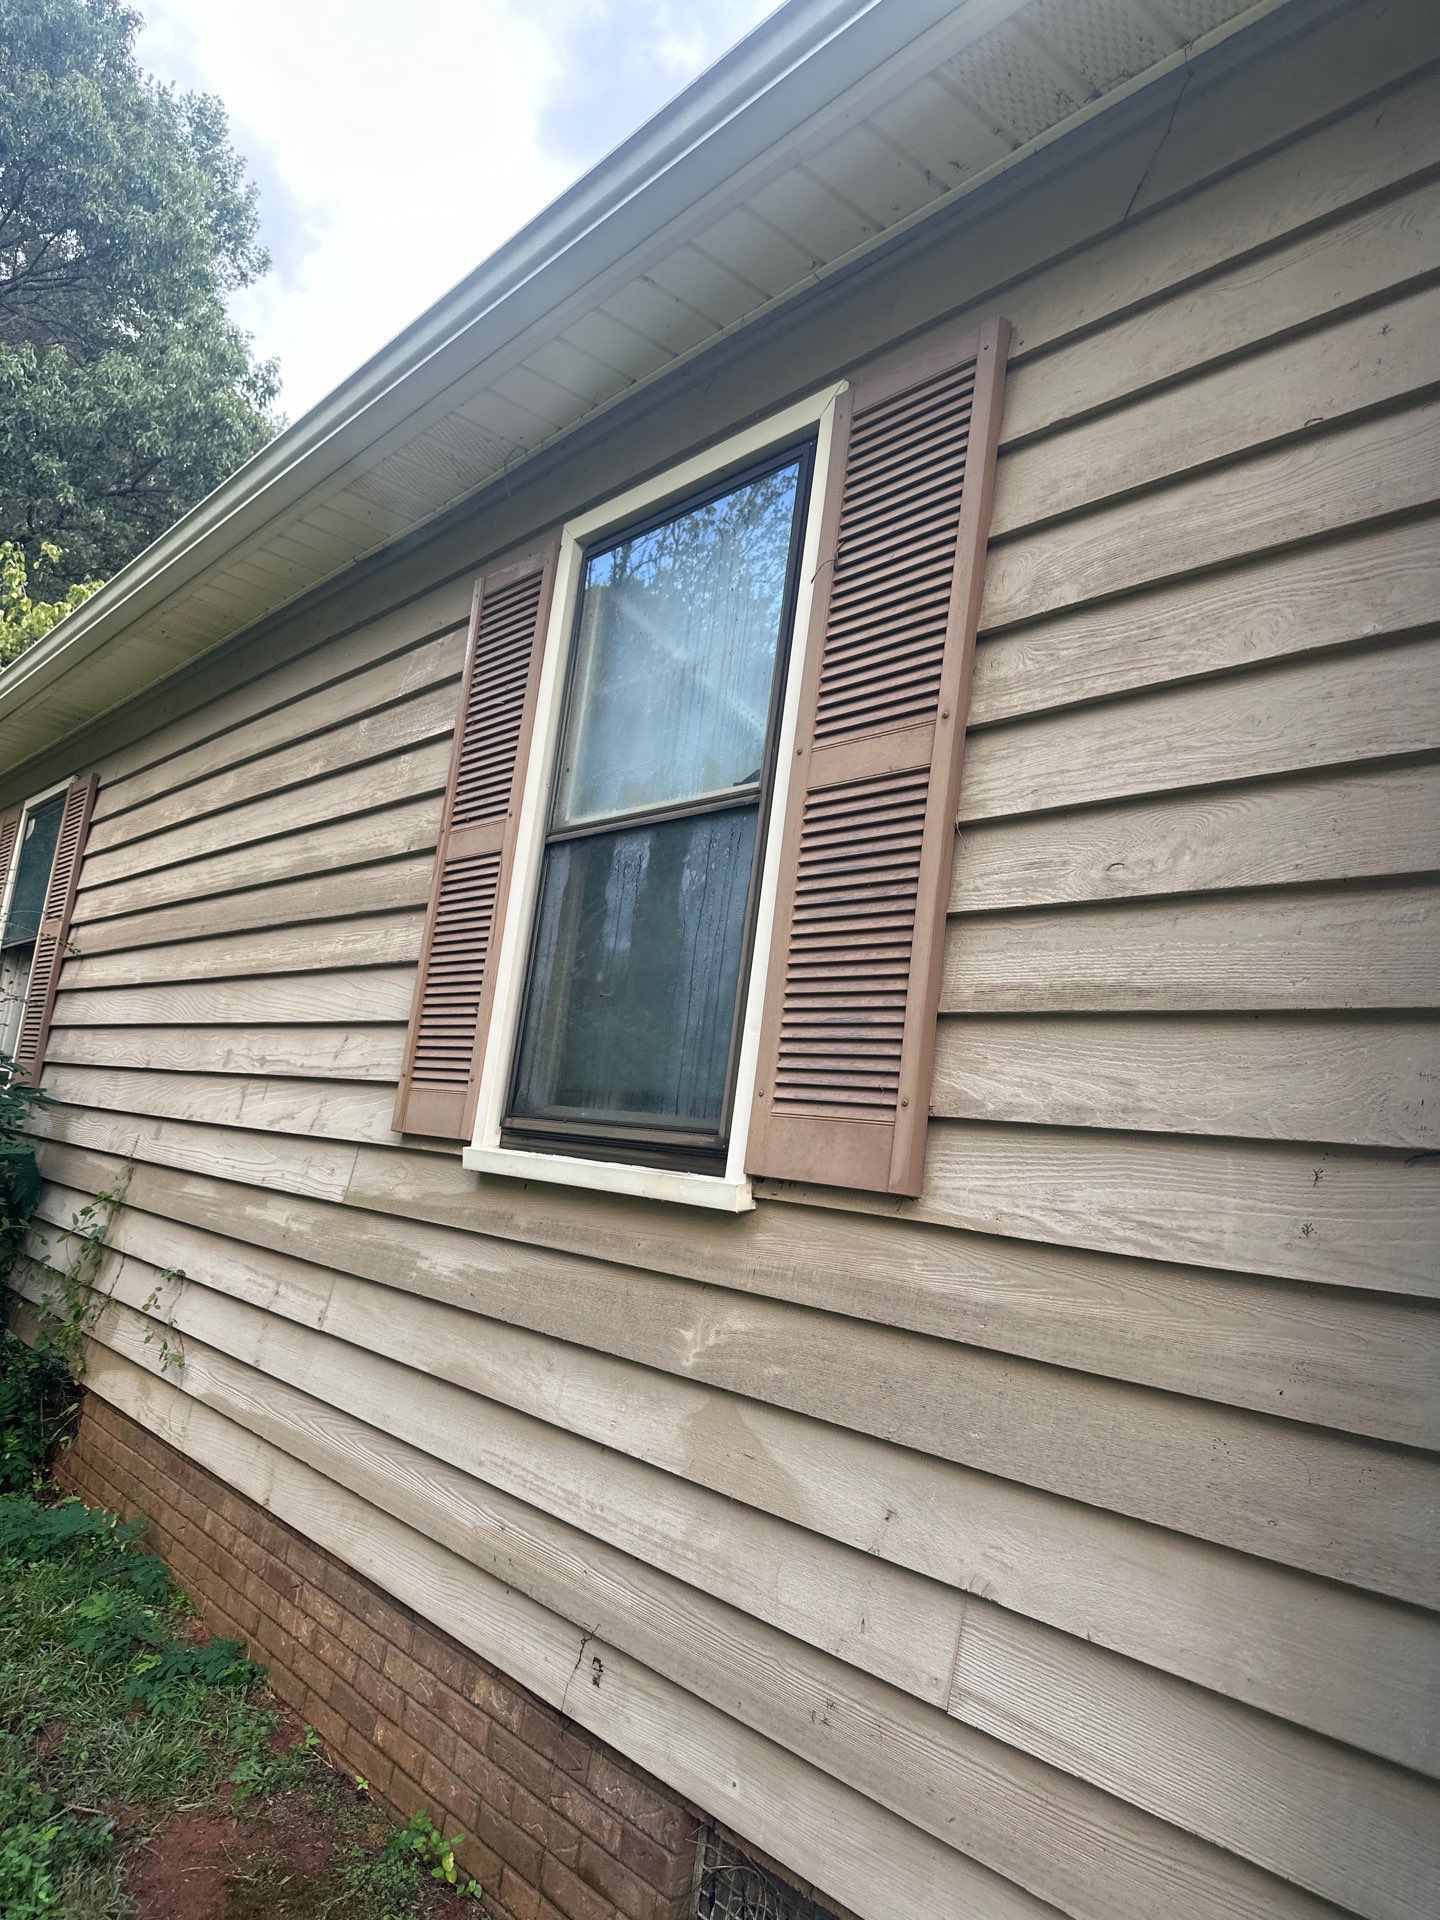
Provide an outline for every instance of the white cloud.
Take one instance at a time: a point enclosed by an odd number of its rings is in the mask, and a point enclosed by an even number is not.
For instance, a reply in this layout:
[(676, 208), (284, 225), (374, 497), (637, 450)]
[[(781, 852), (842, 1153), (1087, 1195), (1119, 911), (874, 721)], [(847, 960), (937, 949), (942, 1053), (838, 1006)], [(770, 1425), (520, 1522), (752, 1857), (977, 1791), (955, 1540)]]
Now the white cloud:
[(236, 296), (234, 311), (262, 354), (280, 358), (287, 413), (296, 418), (464, 275), (772, 8), (773, 0), (716, 0), (708, 7), (663, 0), (381, 0), (149, 0), (138, 56), (158, 77), (219, 94), (230, 113), (234, 138), (261, 190), (262, 232), (275, 264), (264, 282)]

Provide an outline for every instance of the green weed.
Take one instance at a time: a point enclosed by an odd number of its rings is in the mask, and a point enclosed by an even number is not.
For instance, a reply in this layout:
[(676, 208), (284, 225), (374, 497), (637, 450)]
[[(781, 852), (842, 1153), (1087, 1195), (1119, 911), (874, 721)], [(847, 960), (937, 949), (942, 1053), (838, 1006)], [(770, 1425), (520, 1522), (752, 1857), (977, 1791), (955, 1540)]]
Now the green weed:
[(431, 1909), (426, 1882), (473, 1899), (481, 1890), (458, 1869), (454, 1848), (424, 1812), (380, 1840), (373, 1813), (343, 1796), (312, 1728), (287, 1748), (280, 1744), (281, 1717), (261, 1684), (262, 1672), (235, 1642), (197, 1637), (193, 1614), (162, 1562), (139, 1545), (140, 1527), (68, 1499), (50, 1505), (27, 1494), (0, 1494), (0, 1915), (15, 1920), (122, 1920), (134, 1910), (123, 1888), (127, 1848), (117, 1844), (116, 1814), (124, 1813), (130, 1840), (181, 1807), (224, 1803), (263, 1822), (282, 1803), (335, 1841), (334, 1864), (305, 1909), (319, 1920), (412, 1920)]

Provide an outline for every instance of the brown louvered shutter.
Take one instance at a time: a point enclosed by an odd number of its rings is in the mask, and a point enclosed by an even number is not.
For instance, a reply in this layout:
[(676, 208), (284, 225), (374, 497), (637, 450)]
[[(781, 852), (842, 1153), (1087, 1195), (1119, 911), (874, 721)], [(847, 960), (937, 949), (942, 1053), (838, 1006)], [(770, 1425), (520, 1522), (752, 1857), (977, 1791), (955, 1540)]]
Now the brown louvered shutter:
[(914, 1195), (920, 1190), (961, 755), (988, 524), (1008, 328), (994, 320), (963, 341), (928, 350), (892, 372), (858, 381), (837, 408), (804, 670), (794, 767), (783, 831), (782, 858), (747, 1165), (751, 1174)]
[[(23, 809), (17, 807), (0, 815), (0, 914), (4, 911), (6, 889)], [(0, 924), (0, 933), (4, 925)]]
[(394, 1119), (395, 1130), (464, 1141), (471, 1135), (493, 988), (492, 965), (510, 881), (519, 799), (533, 718), (544, 631), (549, 612), (556, 548), (552, 548), (478, 582), (432, 891)]
[(72, 780), (66, 793), (51, 872), (45, 896), (15, 1050), (16, 1080), (34, 1085), (40, 1078), (86, 840), (98, 782), (94, 773)]

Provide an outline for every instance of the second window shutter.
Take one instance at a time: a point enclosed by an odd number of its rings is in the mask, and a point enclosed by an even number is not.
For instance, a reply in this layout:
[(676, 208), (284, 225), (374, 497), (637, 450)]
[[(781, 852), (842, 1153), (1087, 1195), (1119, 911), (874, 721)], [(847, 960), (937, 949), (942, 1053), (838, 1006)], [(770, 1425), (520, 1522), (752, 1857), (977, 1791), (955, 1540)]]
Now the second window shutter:
[[(23, 809), (17, 807), (0, 814), (0, 916), (4, 914), (6, 907), (5, 896), (21, 818)], [(3, 917), (0, 918), (0, 933), (3, 933)]]
[(962, 747), (989, 516), (1008, 328), (996, 319), (962, 341), (927, 351), (894, 371), (857, 381), (836, 415), (786, 817), (747, 1164), (751, 1174), (908, 1195), (920, 1192)]
[(556, 549), (551, 549), (481, 579), (477, 586), (434, 877), (394, 1118), (395, 1131), (466, 1141), (472, 1130), (493, 988), (493, 969), (513, 864), (519, 798), (533, 721), (542, 649), (552, 590)]
[(29, 977), (15, 1050), (15, 1075), (22, 1084), (37, 1084), (42, 1071), (60, 973), (63, 963), (86, 840), (98, 782), (92, 774), (73, 780), (67, 789)]

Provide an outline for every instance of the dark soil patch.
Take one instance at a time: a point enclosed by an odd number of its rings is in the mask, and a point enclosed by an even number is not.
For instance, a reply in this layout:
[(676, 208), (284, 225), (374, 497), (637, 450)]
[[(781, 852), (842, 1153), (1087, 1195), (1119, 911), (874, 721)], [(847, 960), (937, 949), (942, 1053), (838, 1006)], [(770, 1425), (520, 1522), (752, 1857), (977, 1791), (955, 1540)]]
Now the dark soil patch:
[[(137, 1836), (125, 1886), (136, 1905), (136, 1920), (350, 1920), (354, 1904), (342, 1891), (339, 1869), (342, 1845), (378, 1849), (388, 1830), (384, 1818), (350, 1789), (355, 1810), (369, 1816), (363, 1825), (348, 1827), (343, 1843), (323, 1820), (318, 1823), (314, 1803), (302, 1792), (284, 1793), (239, 1814), (223, 1805), (175, 1812), (142, 1840)], [(412, 1890), (416, 1920), (476, 1920), (476, 1905), (418, 1875)]]
[(137, 1920), (228, 1920), (232, 1883), (250, 1870), (254, 1842), (235, 1815), (209, 1808), (178, 1812), (156, 1830), (138, 1852), (129, 1877), (129, 1890), (137, 1905)]
[(170, 1817), (138, 1848), (128, 1878), (128, 1889), (137, 1906), (137, 1920), (312, 1920), (334, 1904), (336, 1839), (316, 1827), (314, 1811), (295, 1795), (284, 1795), (252, 1815), (238, 1815), (218, 1807), (181, 1811)]

